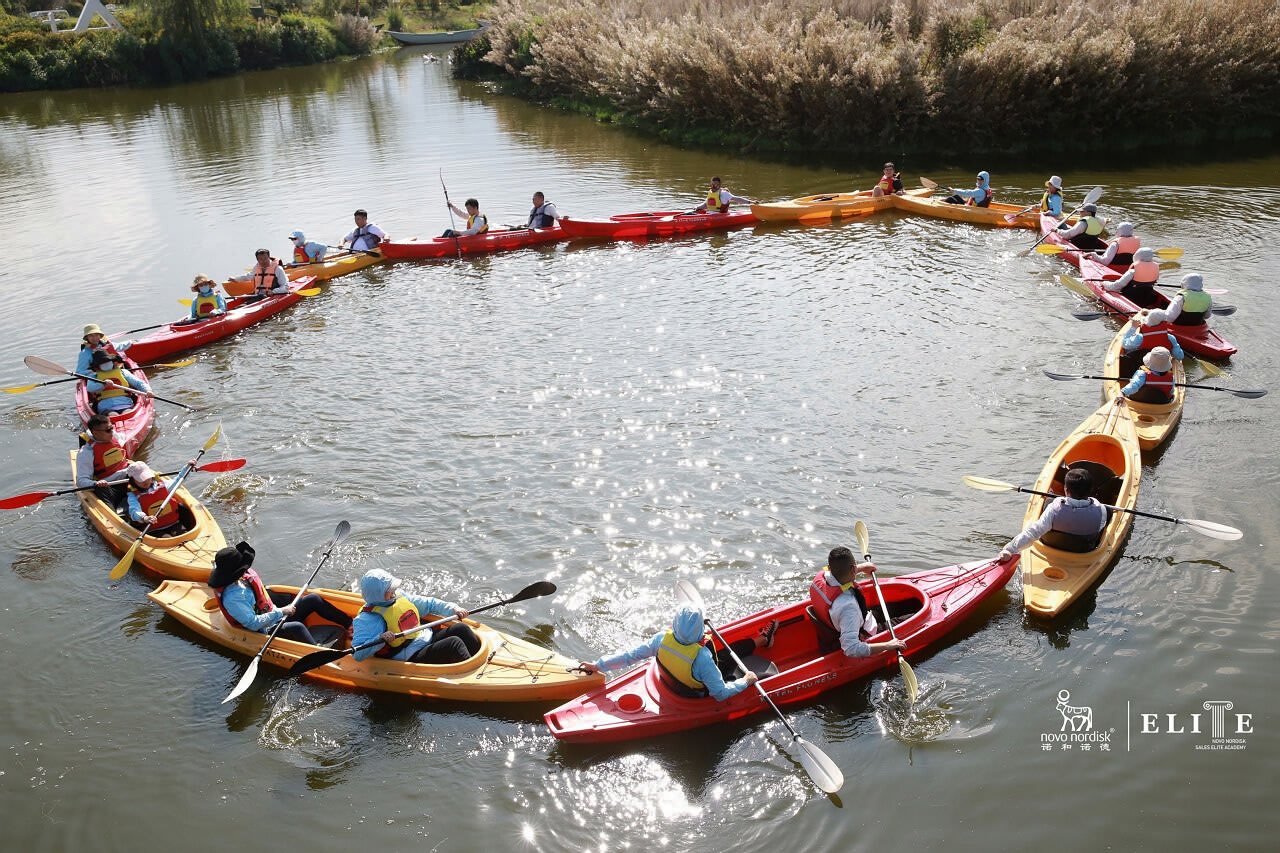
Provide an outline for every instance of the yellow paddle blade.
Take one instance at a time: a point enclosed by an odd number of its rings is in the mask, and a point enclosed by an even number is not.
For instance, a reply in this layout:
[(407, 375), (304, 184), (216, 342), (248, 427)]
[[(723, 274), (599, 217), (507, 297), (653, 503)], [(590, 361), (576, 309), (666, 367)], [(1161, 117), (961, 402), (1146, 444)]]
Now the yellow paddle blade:
[(176, 362), (160, 363), (154, 363), (147, 366), (151, 368), (178, 368), (188, 366), (195, 363), (196, 359), (193, 358)]
[(42, 382), (28, 385), (1, 389), (7, 393), (20, 393), (31, 390), (44, 384)]
[(1082, 281), (1060, 273), (1059, 278), (1060, 282), (1069, 289), (1082, 295), (1092, 298), (1096, 295)]
[(203, 446), (202, 451), (206, 451), (213, 447), (220, 438), (222, 429), (220, 421), (214, 433), (206, 442)]
[(1042, 243), (1034, 249), (1039, 254), (1051, 255), (1058, 254), (1070, 251), (1068, 248), (1057, 244)]
[(859, 520), (855, 524), (854, 530), (855, 538), (859, 546), (861, 556), (865, 558), (870, 555), (869, 540), (869, 533), (867, 527), (863, 521)]
[(964, 475), (961, 480), (966, 486), (983, 491), (1009, 491), (1016, 490), (1017, 487), (1013, 484), (989, 478), (972, 475)]
[(918, 695), (918, 682), (914, 672), (900, 652), (899, 657), (900, 670), (908, 693), (910, 703), (914, 704)]
[(129, 570), (141, 541), (142, 535), (140, 534), (121, 559), (113, 568), (110, 573), (109, 578), (114, 581), (123, 577)]
[(296, 291), (297, 294), (301, 296), (313, 296), (322, 293), (322, 289), (319, 287), (311, 287)]
[(1154, 251), (1155, 256), (1165, 260), (1176, 260), (1183, 256), (1185, 250), (1177, 248), (1162, 248)]
[(179, 303), (189, 308), (192, 304), (193, 300), (189, 299), (178, 299)]

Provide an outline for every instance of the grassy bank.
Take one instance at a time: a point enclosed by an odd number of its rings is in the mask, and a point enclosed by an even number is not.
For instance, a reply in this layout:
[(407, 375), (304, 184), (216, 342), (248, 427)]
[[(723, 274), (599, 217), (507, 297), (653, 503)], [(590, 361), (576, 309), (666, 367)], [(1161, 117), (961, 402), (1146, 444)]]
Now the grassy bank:
[(501, 78), (518, 94), (653, 131), (667, 138), (748, 148), (903, 153), (1078, 151), (1082, 154), (1212, 140), (1275, 139), (1280, 128), (1280, 5), (1272, 0), (980, 0), (971, 3), (934, 0), (673, 0), (498, 0), (492, 13), (493, 27), (484, 40), (458, 49), (454, 65), (460, 76)]

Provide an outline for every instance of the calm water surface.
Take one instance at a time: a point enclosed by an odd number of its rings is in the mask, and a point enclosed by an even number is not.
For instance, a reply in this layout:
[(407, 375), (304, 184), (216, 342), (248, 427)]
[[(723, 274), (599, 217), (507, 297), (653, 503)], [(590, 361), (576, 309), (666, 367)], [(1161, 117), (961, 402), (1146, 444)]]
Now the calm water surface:
[[(1115, 326), (1070, 317), (1087, 303), (1057, 283), (1058, 259), (1016, 256), (1035, 236), (889, 214), (833, 227), (749, 229), (667, 242), (554, 246), (473, 260), (381, 266), (342, 280), (254, 331), (195, 353), (196, 365), (153, 375), (156, 391), (204, 408), (194, 415), (163, 406), (143, 457), (175, 469), (222, 423), (221, 455), (251, 460), (239, 473), (191, 480), (231, 541), (249, 539), (270, 582), (305, 581), (339, 519), (354, 529), (318, 583), (344, 588), (373, 566), (404, 576), (407, 586), (476, 607), (549, 577), (558, 595), (493, 612), (495, 626), (583, 658), (626, 645), (667, 623), (677, 578), (697, 578), (719, 622), (800, 597), (813, 570), (866, 519), (882, 570), (893, 575), (993, 554), (1018, 527), (1025, 504), (1017, 496), (971, 492), (959, 480), (970, 472), (1030, 485), (1051, 449), (1096, 406), (1096, 382), (1051, 383), (1039, 371), (1096, 373)], [(1017, 578), (942, 646), (914, 660), (923, 696), (909, 713), (893, 670), (790, 712), (795, 727), (842, 766), (848, 782), (838, 799), (819, 795), (785, 753), (786, 731), (772, 716), (668, 739), (600, 749), (560, 746), (540, 723), (547, 706), (456, 706), (342, 692), (266, 671), (237, 704), (219, 705), (246, 662), (197, 639), (143, 597), (156, 581), (137, 571), (109, 586), (113, 557), (70, 498), (0, 515), (0, 653), (5, 661), (0, 798), (9, 849), (211, 850), (265, 847), (499, 850), (880, 850), (912, 848), (1111, 850), (1271, 849), (1277, 825), (1269, 796), (1280, 723), (1272, 709), (1280, 637), (1275, 396), (1253, 401), (1194, 391), (1172, 444), (1146, 459), (1139, 508), (1238, 525), (1245, 538), (1223, 543), (1159, 522), (1138, 520), (1124, 556), (1094, 596), (1052, 626), (1024, 619)], [(576, 216), (694, 207), (712, 173), (740, 194), (769, 200), (872, 183), (879, 162), (852, 163), (843, 171), (676, 149), (454, 82), (430, 54), (406, 51), (365, 61), (252, 75), (183, 88), (6, 96), (0, 103), (0, 192), (7, 201), (11, 248), (0, 279), (0, 384), (36, 382), (21, 360), (31, 353), (70, 365), (84, 322), (119, 331), (175, 318), (193, 275), (242, 272), (259, 244), (284, 254), (291, 229), (336, 244), (360, 205), (393, 237), (430, 236), (448, 227), (438, 170), (457, 203), (474, 194), (495, 223), (523, 221), (535, 188)], [(1071, 200), (1100, 183), (1105, 214), (1135, 222), (1150, 245), (1175, 247), (1241, 310), (1214, 325), (1241, 349), (1217, 384), (1276, 386), (1274, 236), (1280, 223), (1280, 158), (1110, 172), (1099, 164), (1045, 163), (1043, 173), (1002, 171), (999, 163), (904, 165), (906, 174), (969, 186), (974, 168), (990, 168), (1001, 200), (1031, 204), (1049, 172), (1063, 174)], [(6, 494), (63, 486), (77, 418), (65, 386), (5, 396), (0, 414)], [(1042, 736), (1060, 731), (1059, 692), (1092, 711), (1110, 749), (1042, 749)], [(1223, 699), (1253, 722), (1239, 749), (1212, 751), (1204, 702)], [(1158, 714), (1160, 733), (1142, 734), (1141, 713)]]

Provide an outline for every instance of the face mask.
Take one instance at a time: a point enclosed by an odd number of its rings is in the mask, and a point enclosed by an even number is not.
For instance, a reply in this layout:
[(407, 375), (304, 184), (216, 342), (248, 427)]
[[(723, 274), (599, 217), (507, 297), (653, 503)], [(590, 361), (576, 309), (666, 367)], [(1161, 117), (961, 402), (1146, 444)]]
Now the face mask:
[(199, 289), (199, 295), (206, 297), (212, 295), (213, 291), (211, 287), (206, 285), (202, 285)]

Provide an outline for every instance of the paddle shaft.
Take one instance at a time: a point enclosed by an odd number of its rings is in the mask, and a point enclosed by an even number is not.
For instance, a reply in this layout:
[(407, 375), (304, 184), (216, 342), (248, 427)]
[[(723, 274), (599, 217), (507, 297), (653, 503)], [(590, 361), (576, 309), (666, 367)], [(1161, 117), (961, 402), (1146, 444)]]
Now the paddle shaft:
[[(50, 497), (59, 496), (98, 488), (98, 483), (88, 486), (71, 488), (52, 492), (33, 492), (4, 499), (0, 499), (0, 509), (14, 509), (32, 505)], [(246, 460), (242, 459), (237, 459), (196, 467), (195, 471), (212, 471), (235, 470), (243, 465)], [(121, 480), (106, 480), (107, 487), (125, 484), (128, 478)], [(159, 476), (172, 476), (180, 472), (165, 472)], [(230, 463), (241, 463), (232, 467), (224, 467)]]
[[(1189, 383), (1173, 382), (1173, 386), (1196, 389), (1220, 391), (1248, 398), (1262, 397), (1265, 392), (1259, 393), (1262, 389), (1233, 389), (1216, 386), (1208, 386)], [(1061, 381), (1070, 381), (1076, 379), (1090, 379), (1127, 382), (1132, 380), (1128, 377), (1093, 375), (1060, 374), (1043, 371), (1049, 378)]]
[(440, 168), (439, 175), (442, 188), (446, 201), (446, 205), (449, 215), (451, 223), (451, 230), (453, 234), (458, 259), (461, 260), (462, 256), (459, 239), (456, 228), (456, 222), (454, 219), (452, 206), (443, 177), (443, 172)]
[[(197, 409), (177, 401), (168, 399), (147, 391), (141, 391), (130, 387), (126, 385), (122, 385), (112, 382), (106, 382), (105, 385), (110, 388), (117, 388), (133, 396), (147, 396), (159, 401), (175, 405), (193, 412)], [(65, 371), (71, 376), (88, 381), (99, 381), (94, 377), (70, 371)]]
[[(1183, 520), (1175, 517), (1156, 514), (1112, 505), (1102, 504), (1104, 508), (1112, 510), (1126, 512), (1135, 515), (1153, 519), (1166, 521), (1174, 523), (1184, 523)], [(1014, 485), (1013, 490), (1018, 492), (1037, 495), (1056, 499), (1063, 496), (1048, 492), (1040, 491), (1026, 488)]]
[[(804, 740), (793, 727), (758, 680), (752, 684), (774, 711), (795, 740)], [(739, 668), (745, 673), (750, 671), (746, 665), (713, 625), (709, 619), (704, 619), (704, 623), (716, 638), (728, 652)]]

